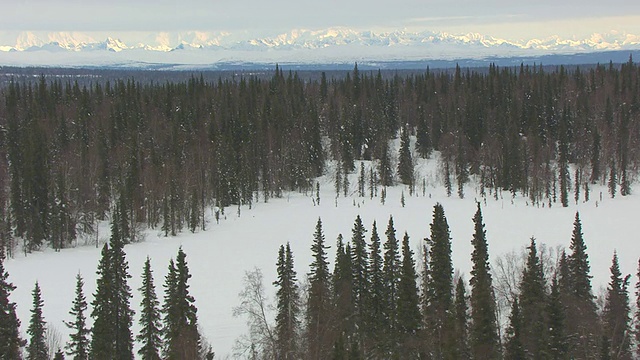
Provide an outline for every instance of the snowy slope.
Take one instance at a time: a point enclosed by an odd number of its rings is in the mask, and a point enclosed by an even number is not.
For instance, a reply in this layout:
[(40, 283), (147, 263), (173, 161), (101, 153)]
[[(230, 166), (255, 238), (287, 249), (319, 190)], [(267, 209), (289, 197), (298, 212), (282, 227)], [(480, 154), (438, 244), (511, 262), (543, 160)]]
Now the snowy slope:
[[(186, 232), (174, 238), (165, 238), (157, 231), (147, 231), (146, 241), (125, 246), (132, 276), (130, 285), (134, 291), (133, 305), (137, 307), (140, 301), (138, 290), (143, 264), (147, 255), (151, 257), (157, 291), (162, 300), (162, 285), (169, 259), (175, 256), (179, 247), (183, 246), (191, 273), (191, 290), (196, 299), (199, 321), (218, 358), (231, 358), (233, 341), (246, 330), (244, 320), (232, 317), (232, 308), (237, 305), (244, 272), (257, 267), (263, 270), (265, 285), (272, 300), (274, 290), (270, 283), (276, 279), (275, 266), (279, 245), (290, 241), (294, 256), (299, 279), (305, 279), (311, 259), (310, 247), (316, 221), (321, 216), (329, 251), (329, 261), (334, 260), (336, 236), (341, 233), (349, 240), (354, 219), (359, 213), (369, 231), (373, 220), (377, 221), (380, 233), (384, 232), (389, 216), (393, 215), (398, 238), (408, 231), (415, 253), (429, 233), (433, 205), (438, 201), (443, 204), (451, 229), (454, 265), (468, 281), (470, 268), (471, 241), (476, 194), (473, 185), (466, 188), (466, 199), (447, 198), (437, 173), (437, 160), (418, 161), (417, 169), (427, 186), (424, 197), (420, 188), (416, 196), (411, 197), (402, 185), (387, 189), (386, 205), (381, 204), (380, 198), (358, 198), (355, 192), (358, 177), (354, 174), (350, 180), (353, 196), (335, 199), (332, 168), (320, 179), (321, 203), (316, 207), (311, 197), (296, 193), (286, 193), (283, 198), (254, 204), (253, 208), (242, 207), (239, 217), (236, 208), (229, 208), (220, 223), (210, 220), (206, 231), (193, 234)], [(512, 199), (506, 191), (501, 199), (488, 198), (482, 208), (487, 231), (491, 261), (509, 252), (523, 250), (532, 235), (541, 243), (551, 248), (569, 245), (575, 211), (580, 211), (593, 277), (594, 292), (598, 294), (607, 284), (612, 253), (617, 249), (623, 274), (635, 274), (640, 251), (637, 216), (640, 211), (640, 195), (610, 199), (604, 187), (593, 188), (590, 202), (573, 203), (568, 207), (539, 208), (528, 206), (526, 198)], [(47, 250), (24, 257), (20, 255), (5, 262), (11, 280), (17, 288), (12, 295), (12, 300), (18, 302), (18, 314), (22, 321), (21, 332), (25, 332), (28, 323), (32, 289), (36, 280), (40, 283), (45, 304), (44, 315), (49, 325), (57, 329), (66, 341), (67, 330), (61, 321), (70, 319), (68, 314), (74, 294), (75, 276), (79, 271), (85, 279), (85, 293), (90, 302), (95, 288), (95, 273), (100, 251), (93, 244), (55, 253)], [(100, 240), (105, 241), (108, 237), (106, 225), (101, 228)], [(403, 190), (406, 198), (406, 207), (401, 207), (400, 200)], [(636, 193), (640, 193), (640, 187), (635, 186)]]

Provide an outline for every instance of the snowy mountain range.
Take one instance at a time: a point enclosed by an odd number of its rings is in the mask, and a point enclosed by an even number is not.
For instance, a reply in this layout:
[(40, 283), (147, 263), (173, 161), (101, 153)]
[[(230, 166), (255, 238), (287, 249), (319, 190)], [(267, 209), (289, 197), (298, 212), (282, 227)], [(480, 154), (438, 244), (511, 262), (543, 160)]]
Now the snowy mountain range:
[(317, 63), (357, 61), (361, 60), (378, 61), (441, 59), (446, 60), (465, 58), (477, 59), (489, 57), (537, 56), (553, 54), (569, 54), (626, 50), (640, 50), (640, 35), (616, 32), (597, 34), (581, 39), (568, 39), (555, 36), (543, 39), (507, 40), (476, 33), (459, 34), (425, 31), (420, 32), (400, 31), (379, 32), (354, 30), (346, 28), (331, 28), (322, 30), (308, 30), (300, 29), (265, 37), (252, 37), (244, 33), (214, 32), (175, 32), (116, 34), (69, 32), (40, 32), (0, 33), (0, 65), (96, 65), (146, 63), (164, 64), (205, 65), (219, 62), (296, 63)]

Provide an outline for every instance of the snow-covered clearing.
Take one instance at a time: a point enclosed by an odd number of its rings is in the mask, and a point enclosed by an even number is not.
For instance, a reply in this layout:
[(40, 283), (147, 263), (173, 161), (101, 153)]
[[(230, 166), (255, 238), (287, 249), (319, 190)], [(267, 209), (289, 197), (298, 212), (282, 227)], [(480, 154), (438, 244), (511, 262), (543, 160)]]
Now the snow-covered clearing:
[[(413, 197), (403, 185), (387, 189), (386, 204), (382, 204), (379, 197), (370, 200), (368, 190), (365, 198), (357, 197), (357, 173), (350, 177), (352, 196), (335, 199), (334, 174), (330, 168), (325, 176), (319, 179), (321, 203), (316, 205), (311, 194), (287, 193), (281, 198), (253, 204), (252, 210), (243, 205), (239, 217), (237, 208), (228, 208), (218, 225), (210, 212), (208, 229), (194, 234), (184, 232), (176, 237), (164, 237), (159, 230), (146, 231), (146, 241), (129, 245), (125, 247), (132, 277), (130, 285), (134, 291), (133, 305), (136, 309), (141, 299), (138, 290), (143, 264), (147, 256), (151, 257), (157, 293), (162, 300), (164, 278), (170, 258), (175, 256), (179, 247), (183, 247), (192, 276), (191, 291), (196, 300), (199, 321), (218, 358), (231, 357), (234, 340), (246, 330), (244, 319), (232, 317), (232, 308), (237, 305), (245, 271), (258, 267), (262, 270), (266, 287), (272, 300), (278, 247), (287, 242), (291, 243), (299, 279), (304, 279), (311, 260), (310, 246), (316, 220), (322, 217), (331, 262), (335, 253), (335, 239), (340, 232), (349, 240), (355, 215), (360, 215), (369, 231), (374, 219), (384, 242), (384, 232), (389, 216), (393, 215), (398, 239), (407, 231), (411, 238), (413, 249), (417, 254), (424, 238), (429, 236), (433, 205), (438, 201), (443, 204), (452, 235), (454, 265), (468, 281), (470, 268), (471, 240), (473, 229), (472, 217), (476, 209), (475, 199), (480, 199), (472, 184), (465, 188), (466, 198), (447, 197), (438, 177), (436, 160), (418, 161), (417, 171), (428, 180), (424, 197), (421, 182)], [(509, 252), (523, 250), (532, 236), (550, 248), (569, 245), (575, 212), (580, 211), (584, 236), (588, 248), (595, 295), (607, 284), (613, 251), (617, 249), (623, 274), (636, 273), (640, 249), (638, 216), (640, 209), (640, 187), (636, 186), (631, 196), (610, 198), (604, 185), (591, 188), (591, 200), (563, 208), (557, 203), (551, 208), (530, 206), (528, 200), (519, 196), (513, 199), (507, 191), (499, 201), (489, 197), (482, 204), (492, 265), (497, 257)], [(71, 320), (68, 314), (74, 294), (75, 276), (79, 271), (85, 279), (85, 294), (90, 302), (95, 288), (95, 272), (101, 250), (92, 245), (87, 245), (54, 253), (49, 249), (24, 256), (20, 254), (6, 261), (9, 279), (18, 288), (11, 294), (11, 300), (17, 302), (22, 332), (26, 331), (32, 302), (31, 293), (36, 279), (40, 284), (45, 304), (44, 315), (49, 325), (59, 331), (64, 343), (68, 332), (62, 320)], [(105, 242), (108, 234), (104, 225), (99, 236)], [(400, 206), (402, 191), (406, 201), (405, 207)], [(137, 334), (137, 322), (133, 330)]]

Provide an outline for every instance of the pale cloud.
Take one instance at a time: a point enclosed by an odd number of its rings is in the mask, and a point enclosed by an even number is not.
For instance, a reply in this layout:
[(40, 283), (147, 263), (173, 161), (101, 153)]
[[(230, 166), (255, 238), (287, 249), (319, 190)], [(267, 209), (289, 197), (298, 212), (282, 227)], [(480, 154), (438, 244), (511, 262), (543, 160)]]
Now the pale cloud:
[(5, 0), (2, 5), (3, 19), (0, 23), (0, 31), (183, 31), (192, 30), (215, 31), (248, 31), (256, 33), (272, 34), (298, 28), (318, 29), (339, 26), (363, 29), (390, 28), (397, 29), (410, 28), (437, 31), (490, 33), (495, 36), (538, 37), (551, 35), (576, 36), (591, 32), (619, 31), (640, 34), (638, 20), (640, 12), (640, 1), (614, 0), (604, 2), (597, 0), (566, 0), (562, 2), (555, 0), (522, 1), (490, 0), (402, 0), (398, 1), (362, 0), (313, 0), (113, 0)]

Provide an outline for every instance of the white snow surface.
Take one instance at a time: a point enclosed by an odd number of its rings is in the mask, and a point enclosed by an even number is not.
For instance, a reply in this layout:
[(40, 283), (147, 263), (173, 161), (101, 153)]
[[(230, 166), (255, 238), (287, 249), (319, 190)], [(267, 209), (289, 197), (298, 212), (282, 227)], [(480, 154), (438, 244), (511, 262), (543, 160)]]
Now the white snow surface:
[[(476, 210), (476, 199), (481, 199), (473, 182), (465, 188), (466, 198), (447, 197), (438, 174), (437, 153), (429, 161), (418, 160), (416, 170), (426, 181), (426, 194), (422, 194), (421, 179), (416, 194), (410, 196), (407, 188), (399, 185), (387, 189), (386, 205), (381, 204), (380, 198), (357, 197), (357, 174), (352, 174), (350, 180), (352, 194), (347, 198), (340, 196), (336, 201), (333, 181), (334, 171), (329, 165), (326, 175), (318, 179), (321, 191), (321, 203), (316, 207), (311, 194), (287, 193), (281, 198), (254, 203), (252, 209), (243, 206), (239, 217), (237, 207), (227, 208), (218, 225), (209, 210), (207, 230), (192, 234), (186, 231), (175, 237), (164, 237), (159, 230), (146, 230), (146, 241), (127, 245), (125, 249), (132, 277), (129, 283), (133, 291), (132, 305), (136, 311), (134, 335), (138, 332), (138, 306), (141, 299), (139, 291), (143, 264), (147, 256), (151, 258), (157, 295), (163, 301), (163, 284), (170, 258), (175, 257), (179, 247), (184, 249), (191, 274), (190, 290), (195, 299), (203, 334), (213, 346), (217, 359), (233, 358), (234, 340), (247, 331), (245, 319), (232, 317), (232, 309), (239, 303), (238, 294), (242, 289), (244, 272), (257, 267), (262, 270), (269, 299), (274, 300), (275, 289), (271, 284), (276, 278), (276, 262), (279, 245), (290, 242), (299, 280), (305, 280), (312, 259), (310, 250), (316, 220), (322, 219), (330, 262), (335, 257), (335, 240), (340, 232), (349, 241), (355, 216), (360, 215), (367, 229), (368, 241), (372, 224), (375, 220), (382, 240), (389, 216), (393, 215), (398, 240), (408, 231), (417, 263), (423, 239), (429, 236), (433, 207), (438, 202), (443, 204), (451, 231), (454, 266), (466, 280), (470, 278), (473, 224), (471, 219)], [(510, 252), (522, 252), (532, 236), (549, 248), (569, 247), (575, 213), (579, 210), (591, 268), (592, 282), (595, 295), (601, 295), (609, 280), (609, 269), (614, 250), (618, 253), (622, 274), (635, 274), (640, 254), (638, 215), (640, 211), (640, 186), (631, 196), (610, 198), (604, 185), (592, 188), (590, 202), (572, 202), (568, 208), (562, 208), (558, 202), (550, 208), (535, 207), (519, 194), (515, 199), (506, 191), (498, 201), (488, 196), (486, 202), (481, 202), (492, 265), (498, 257)], [(44, 316), (49, 326), (60, 332), (63, 342), (67, 340), (68, 330), (62, 322), (71, 320), (69, 313), (74, 295), (76, 273), (81, 273), (85, 281), (84, 291), (89, 303), (93, 300), (100, 250), (90, 243), (56, 253), (48, 249), (25, 256), (20, 253), (5, 262), (10, 281), (18, 287), (11, 295), (11, 301), (17, 302), (22, 334), (25, 338), (32, 304), (32, 291), (36, 280), (40, 285), (44, 302)], [(102, 224), (99, 236), (101, 243), (108, 239), (108, 224)], [(407, 205), (402, 208), (400, 198), (403, 191)], [(638, 280), (633, 276), (632, 285)]]

